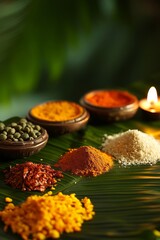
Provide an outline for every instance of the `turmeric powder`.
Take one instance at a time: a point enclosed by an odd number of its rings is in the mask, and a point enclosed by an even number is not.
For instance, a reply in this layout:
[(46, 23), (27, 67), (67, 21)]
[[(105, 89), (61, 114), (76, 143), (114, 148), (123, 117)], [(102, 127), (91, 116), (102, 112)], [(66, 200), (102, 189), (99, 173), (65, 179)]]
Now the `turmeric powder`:
[(31, 116), (38, 119), (48, 121), (65, 121), (72, 120), (79, 117), (83, 114), (84, 110), (80, 105), (73, 102), (65, 101), (50, 101), (43, 104), (38, 105), (32, 108), (30, 111)]
[(12, 201), (13, 200), (9, 197), (6, 197), (5, 200), (6, 203), (11, 203)]
[(68, 232), (81, 231), (81, 226), (85, 220), (91, 220), (95, 213), (93, 210), (93, 206), (89, 198), (85, 197), (80, 200), (76, 197), (74, 193), (69, 195), (65, 195), (60, 192), (56, 195), (46, 194), (42, 196), (33, 195), (28, 197), (25, 202), (21, 204), (16, 206), (12, 203), (8, 203), (4, 210), (0, 211), (0, 217), (5, 224), (4, 231), (7, 231), (8, 227), (11, 227), (13, 233), (17, 233), (21, 236), (23, 240), (30, 240), (28, 239), (37, 240), (44, 240), (50, 238), (59, 238), (63, 232)]
[(73, 174), (83, 176), (96, 176), (108, 171), (112, 168), (113, 164), (113, 161), (111, 156), (106, 153), (102, 152), (102, 151), (90, 146), (82, 146), (76, 149), (71, 149), (63, 155), (60, 158), (58, 162), (53, 166), (58, 167), (59, 167), (64, 171), (71, 171)]

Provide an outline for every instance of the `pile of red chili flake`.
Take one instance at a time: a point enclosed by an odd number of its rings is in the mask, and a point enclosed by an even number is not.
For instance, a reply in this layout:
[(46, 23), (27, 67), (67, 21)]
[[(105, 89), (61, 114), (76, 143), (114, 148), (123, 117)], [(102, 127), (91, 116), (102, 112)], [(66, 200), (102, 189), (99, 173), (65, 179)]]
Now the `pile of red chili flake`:
[(10, 167), (4, 170), (5, 178), (5, 182), (15, 188), (21, 189), (23, 191), (40, 191), (42, 192), (46, 190), (46, 188), (50, 188), (55, 186), (58, 180), (63, 177), (63, 175), (61, 171), (59, 171), (52, 169), (50, 165), (41, 164), (37, 164), (32, 162), (25, 162), (27, 163), (19, 164), (14, 165), (16, 166)]

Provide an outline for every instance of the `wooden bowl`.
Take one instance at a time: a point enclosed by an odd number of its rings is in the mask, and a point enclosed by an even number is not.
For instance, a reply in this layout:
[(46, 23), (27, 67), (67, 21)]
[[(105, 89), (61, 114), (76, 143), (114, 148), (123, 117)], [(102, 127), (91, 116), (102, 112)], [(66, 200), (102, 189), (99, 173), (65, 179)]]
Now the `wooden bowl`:
[(0, 142), (0, 152), (1, 160), (3, 160), (3, 158), (12, 159), (19, 158), (23, 158), (28, 157), (38, 152), (43, 148), (44, 148), (47, 143), (48, 139), (48, 134), (46, 130), (42, 128), (41, 127), (42, 134), (37, 138), (33, 140), (30, 140), (22, 142), (15, 142), (7, 140)]
[[(86, 108), (89, 112), (92, 118), (92, 120), (107, 122), (112, 122), (116, 121), (125, 120), (132, 118), (136, 113), (138, 109), (139, 105), (137, 97), (129, 93), (130, 92), (115, 90), (95, 90), (85, 94), (80, 100), (81, 105)], [(115, 91), (119, 94), (128, 98), (128, 102), (125, 104), (117, 106), (101, 106), (97, 104), (95, 105), (89, 101), (89, 98), (102, 91), (105, 91), (106, 93), (110, 93), (111, 91)]]
[[(82, 129), (87, 123), (90, 117), (90, 115), (87, 110), (78, 104), (75, 105), (78, 105), (81, 109), (82, 110), (81, 114), (74, 118), (70, 120), (58, 121), (45, 120), (35, 117), (32, 113), (32, 109), (36, 107), (36, 106), (30, 109), (27, 116), (27, 119), (35, 124), (39, 124), (41, 126), (46, 129), (49, 134), (50, 135), (55, 136), (73, 132)], [(54, 102), (56, 101), (51, 101)], [(38, 104), (37, 106), (39, 106)]]

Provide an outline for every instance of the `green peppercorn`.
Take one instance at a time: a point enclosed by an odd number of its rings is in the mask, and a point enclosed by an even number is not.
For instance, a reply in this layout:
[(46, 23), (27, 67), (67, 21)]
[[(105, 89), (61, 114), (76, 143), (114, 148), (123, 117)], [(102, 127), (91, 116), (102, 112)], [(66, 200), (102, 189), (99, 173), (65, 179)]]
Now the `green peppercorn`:
[(8, 139), (13, 139), (13, 134), (8, 134), (7, 138), (8, 136)]
[(23, 140), (25, 140), (29, 139), (29, 134), (27, 133), (23, 133), (21, 136)]
[(34, 140), (34, 138), (33, 137), (29, 137), (29, 140)]
[(21, 135), (19, 132), (15, 132), (14, 137), (18, 139), (22, 136)]
[(7, 135), (6, 135), (2, 133), (0, 135), (0, 141), (5, 141), (7, 139)]
[(5, 124), (1, 122), (0, 123), (0, 131), (3, 131), (5, 127)]
[(29, 133), (30, 131), (30, 129), (27, 125), (24, 129), (25, 132)]
[(26, 124), (27, 123), (24, 122), (20, 123), (22, 127), (22, 129), (25, 129), (26, 125)]
[(37, 134), (38, 132), (38, 130), (34, 129), (34, 133)]
[(34, 130), (31, 126), (30, 131), (31, 134)]
[(11, 123), (11, 127), (13, 127), (17, 126), (17, 123), (13, 122)]
[(3, 129), (7, 132), (12, 128), (9, 126), (7, 126)]
[(18, 142), (18, 139), (17, 138), (13, 138), (14, 143), (15, 142)]
[(32, 137), (35, 139), (38, 137), (36, 135), (33, 131)]
[(27, 119), (23, 118), (22, 117), (19, 121), (20, 125), (22, 123), (27, 123)]
[(8, 134), (14, 134), (16, 132), (15, 128), (11, 128), (8, 130)]
[(19, 141), (23, 142), (24, 141), (23, 138), (19, 138)]
[(41, 135), (41, 128), (39, 125), (35, 125), (31, 122), (24, 118), (23, 118), (18, 121), (20, 122), (13, 122), (6, 126), (4, 123), (0, 122), (0, 141), (8, 140), (16, 142), (21, 141), (30, 141), (35, 139)]
[(18, 126), (15, 126), (16, 131), (20, 131), (22, 128), (22, 126), (20, 125), (16, 125)]
[(35, 125), (35, 129), (39, 131), (41, 130), (41, 127), (39, 125)]
[(41, 134), (40, 132), (37, 132), (36, 136), (37, 135), (38, 138)]
[(33, 123), (29, 121), (26, 123), (30, 126), (33, 126)]

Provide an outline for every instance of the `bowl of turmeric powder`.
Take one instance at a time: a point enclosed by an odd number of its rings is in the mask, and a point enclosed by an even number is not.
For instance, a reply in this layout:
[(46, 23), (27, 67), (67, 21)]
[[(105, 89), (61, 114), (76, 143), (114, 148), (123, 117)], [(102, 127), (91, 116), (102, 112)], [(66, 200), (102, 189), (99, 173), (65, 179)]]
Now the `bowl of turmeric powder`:
[(31, 121), (36, 124), (38, 124), (46, 129), (49, 134), (54, 135), (60, 135), (80, 130), (82, 128), (86, 125), (90, 117), (90, 115), (86, 109), (82, 106), (76, 103), (71, 101), (62, 100), (59, 100), (55, 101), (48, 101), (33, 107), (29, 110), (27, 118)]
[(133, 117), (136, 113), (138, 109), (138, 100), (136, 96), (127, 91), (118, 90), (112, 89), (114, 90), (109, 90), (103, 89), (101, 90), (96, 90), (86, 93), (80, 100), (81, 105), (87, 109), (91, 115), (92, 119), (94, 120), (98, 120), (108, 122), (124, 120), (126, 120)]

